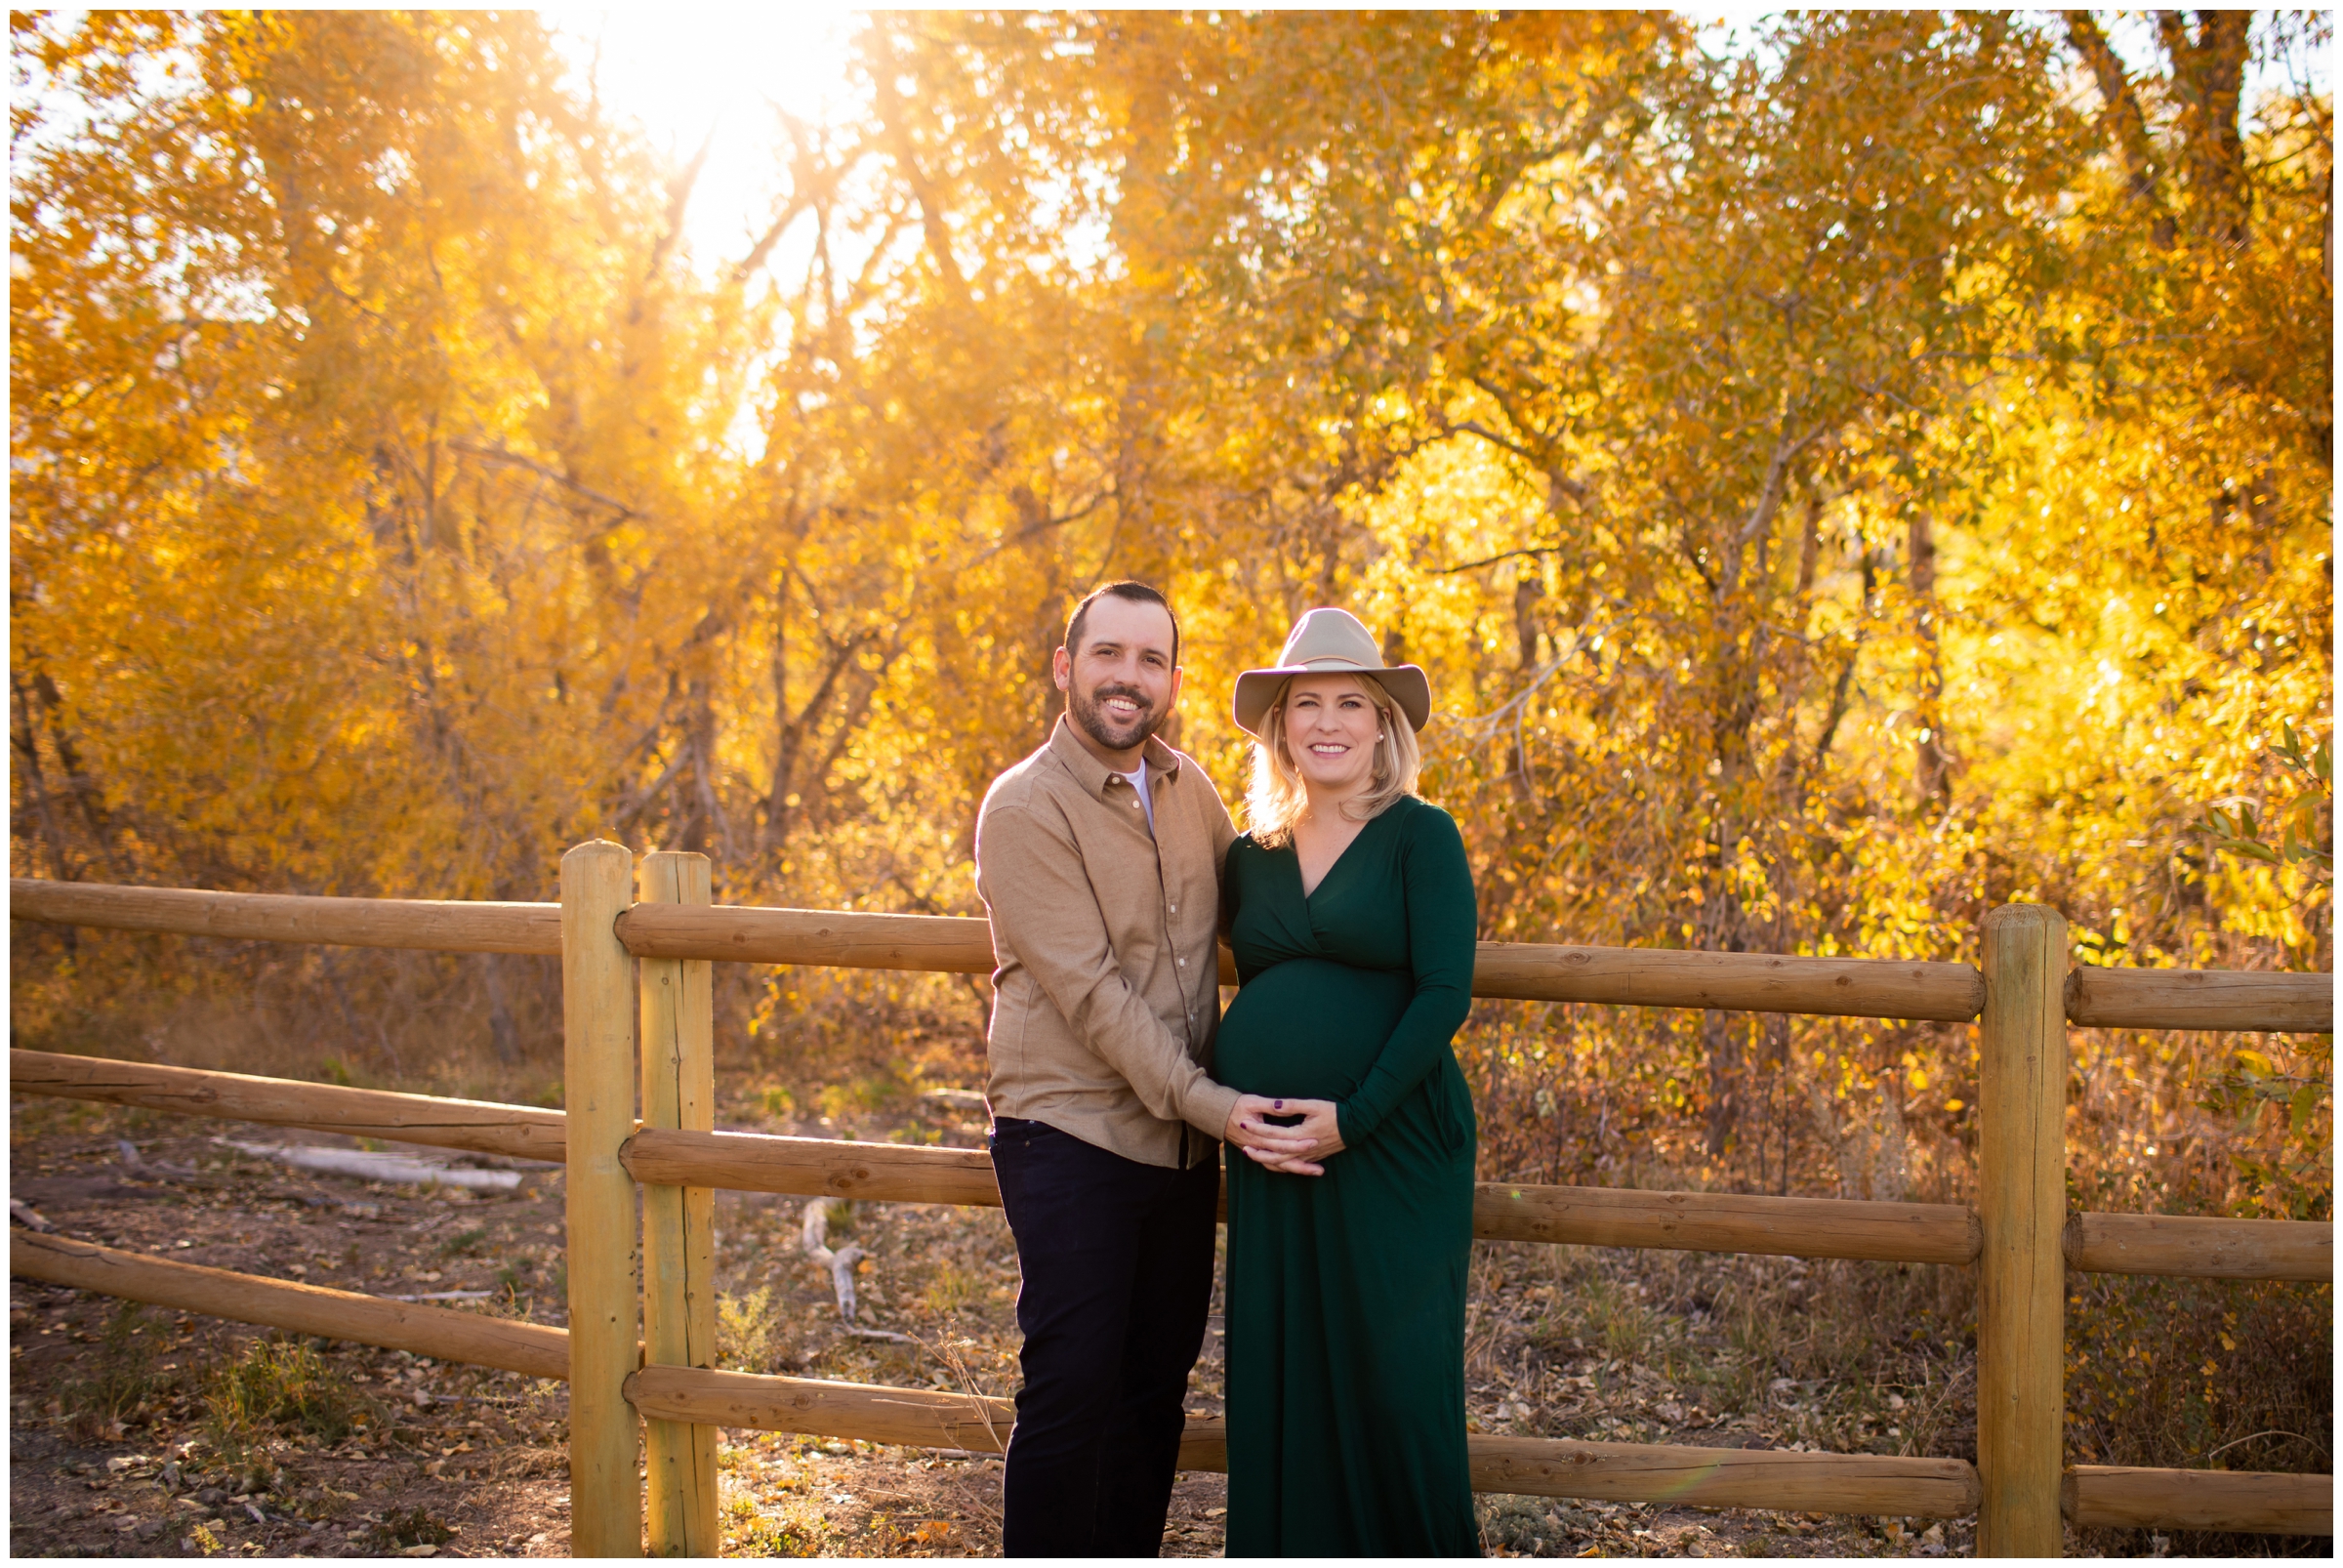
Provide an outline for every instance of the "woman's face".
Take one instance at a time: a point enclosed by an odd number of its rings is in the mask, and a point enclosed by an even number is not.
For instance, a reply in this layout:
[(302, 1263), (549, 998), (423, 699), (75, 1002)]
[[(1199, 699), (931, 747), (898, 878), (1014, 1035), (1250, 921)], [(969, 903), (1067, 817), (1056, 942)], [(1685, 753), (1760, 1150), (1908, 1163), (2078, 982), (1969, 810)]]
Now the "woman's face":
[(1284, 702), (1287, 744), (1298, 769), (1312, 789), (1341, 797), (1368, 787), (1372, 779), (1373, 757), (1382, 723), (1377, 707), (1356, 677), (1336, 675), (1296, 677), (1289, 686)]

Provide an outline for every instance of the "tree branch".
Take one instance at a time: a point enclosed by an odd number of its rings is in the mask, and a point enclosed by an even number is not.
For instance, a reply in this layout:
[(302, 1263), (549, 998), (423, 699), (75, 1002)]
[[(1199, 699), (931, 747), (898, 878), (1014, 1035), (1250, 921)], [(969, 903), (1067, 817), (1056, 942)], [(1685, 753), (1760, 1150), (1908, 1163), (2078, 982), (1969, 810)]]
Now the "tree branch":
[(2090, 11), (2074, 10), (2062, 13), (2070, 43), (2091, 71), (2103, 105), (2102, 119), (2112, 144), (2126, 168), (2133, 196), (2157, 212), (2156, 229), (2159, 247), (2171, 243), (2170, 219), (2161, 212), (2154, 146), (2137, 94), (2122, 64)]
[(1560, 553), (1561, 546), (1528, 547), (1506, 551), (1476, 560), (1431, 569), (1431, 575), (1449, 575), (1477, 569), (1517, 557), (1537, 557)]
[(951, 247), (950, 234), (936, 190), (918, 159), (897, 82), (900, 68), (884, 21), (867, 30), (874, 56), (873, 82), (880, 122), (890, 150), (920, 209), (926, 249), (957, 302), (966, 304), (968, 286)]
[(445, 443), (452, 449), (492, 462), (524, 470), (560, 485), (592, 501), (614, 510), (622, 520), (641, 516), (634, 508), (588, 486), (550, 467), (498, 446), (487, 446), (452, 436)]

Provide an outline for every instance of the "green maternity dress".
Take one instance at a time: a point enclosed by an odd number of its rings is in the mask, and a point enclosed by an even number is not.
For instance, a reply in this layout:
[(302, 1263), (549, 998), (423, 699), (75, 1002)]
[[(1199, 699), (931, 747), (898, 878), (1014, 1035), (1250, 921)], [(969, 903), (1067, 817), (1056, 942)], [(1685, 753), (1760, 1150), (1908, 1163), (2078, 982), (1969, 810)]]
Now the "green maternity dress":
[(1226, 1345), (1229, 1485), (1227, 1555), (1478, 1555), (1478, 1537), (1466, 1458), (1462, 1341), (1477, 1129), (1451, 1041), (1467, 1014), (1476, 937), (1475, 895), (1459, 830), (1446, 812), (1410, 797), (1371, 820), (1305, 899), (1295, 851), (1239, 838), (1229, 849), (1222, 901), (1242, 987), (1221, 1023), (1214, 1076), (1245, 1093), (1337, 1099), (1344, 1146), (1316, 1177), (1271, 1173), (1232, 1147), (1228, 1152)]

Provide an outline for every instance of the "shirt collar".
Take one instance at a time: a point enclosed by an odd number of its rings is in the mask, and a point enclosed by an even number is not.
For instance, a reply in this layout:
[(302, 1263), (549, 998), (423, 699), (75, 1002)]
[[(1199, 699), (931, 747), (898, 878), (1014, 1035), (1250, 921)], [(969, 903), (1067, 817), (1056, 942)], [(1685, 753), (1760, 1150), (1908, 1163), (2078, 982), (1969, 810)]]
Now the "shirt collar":
[[(1068, 717), (1061, 713), (1052, 731), (1048, 748), (1088, 793), (1094, 797), (1102, 795), (1110, 779), (1123, 777), (1094, 756), (1073, 732)], [(1180, 755), (1155, 736), (1150, 736), (1141, 751), (1152, 776), (1175, 777), (1179, 770)]]

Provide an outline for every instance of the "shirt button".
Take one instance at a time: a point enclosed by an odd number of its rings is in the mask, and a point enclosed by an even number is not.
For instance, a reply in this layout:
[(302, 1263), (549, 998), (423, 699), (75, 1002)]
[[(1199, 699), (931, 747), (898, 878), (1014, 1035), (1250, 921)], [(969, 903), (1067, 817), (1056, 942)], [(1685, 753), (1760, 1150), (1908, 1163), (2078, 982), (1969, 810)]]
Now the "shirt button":
[(1176, 904), (1169, 905), (1171, 913), (1176, 914), (1177, 910)]
[(1177, 960), (1178, 967), (1185, 967), (1185, 960), (1183, 956)]

